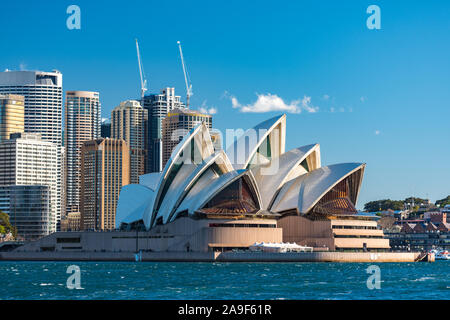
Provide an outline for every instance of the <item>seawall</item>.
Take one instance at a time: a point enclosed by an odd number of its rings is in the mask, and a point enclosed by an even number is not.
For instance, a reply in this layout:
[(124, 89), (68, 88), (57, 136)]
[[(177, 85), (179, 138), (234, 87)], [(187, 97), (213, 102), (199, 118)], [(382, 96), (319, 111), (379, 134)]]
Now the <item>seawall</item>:
[[(421, 253), (416, 252), (313, 252), (291, 253), (246, 252), (142, 252), (142, 261), (167, 262), (373, 262), (415, 262)], [(0, 252), (0, 261), (136, 261), (136, 256), (134, 252)]]

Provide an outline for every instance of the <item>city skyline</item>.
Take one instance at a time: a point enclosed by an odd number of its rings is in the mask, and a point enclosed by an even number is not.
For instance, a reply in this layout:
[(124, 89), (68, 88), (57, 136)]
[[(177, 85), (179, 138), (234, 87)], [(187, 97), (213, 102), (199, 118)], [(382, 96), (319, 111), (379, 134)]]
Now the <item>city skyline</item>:
[[(450, 128), (446, 122), (450, 111), (445, 106), (450, 99), (447, 78), (449, 63), (445, 54), (450, 46), (445, 38), (448, 15), (444, 10), (436, 10), (437, 1), (424, 8), (414, 4), (403, 5), (381, 1), (382, 30), (368, 30), (365, 25), (367, 4), (335, 4), (326, 1), (320, 5), (287, 3), (283, 5), (268, 3), (255, 7), (249, 4), (239, 4), (239, 16), (233, 13), (237, 6), (235, 2), (223, 7), (212, 4), (190, 8), (184, 3), (173, 4), (173, 19), (189, 14), (189, 24), (182, 28), (164, 22), (164, 15), (147, 22), (143, 17), (147, 10), (137, 10), (132, 6), (108, 5), (79, 1), (82, 14), (82, 30), (68, 30), (65, 26), (67, 4), (30, 3), (27, 17), (15, 21), (2, 17), (0, 24), (5, 32), (5, 40), (12, 44), (8, 51), (0, 53), (0, 69), (60, 70), (64, 77), (64, 90), (94, 90), (102, 94), (102, 116), (106, 117), (121, 100), (138, 99), (140, 87), (134, 37), (140, 40), (142, 58), (149, 83), (149, 93), (156, 93), (167, 86), (175, 87), (185, 102), (183, 76), (176, 45), (177, 39), (183, 42), (184, 55), (192, 77), (194, 90), (190, 105), (195, 110), (202, 108), (216, 113), (213, 126), (223, 131), (228, 128), (245, 128), (266, 118), (285, 112), (292, 113), (287, 122), (287, 133), (295, 138), (288, 142), (287, 148), (319, 142), (326, 153), (327, 164), (355, 160), (367, 163), (366, 176), (357, 208), (369, 201), (382, 198), (403, 199), (411, 195), (437, 200), (447, 196), (446, 182), (450, 179), (448, 160), (450, 152), (445, 146), (450, 134)], [(61, 19), (47, 19), (41, 37), (31, 28), (39, 19), (57, 16)], [(12, 10), (20, 17), (20, 10), (13, 9), (19, 4), (7, 3), (1, 16)], [(81, 49), (93, 44), (93, 50), (67, 51), (78, 40)], [(168, 4), (142, 4), (147, 7), (164, 11)], [(61, 40), (42, 46), (43, 35)], [(120, 17), (125, 18), (124, 24), (114, 24)], [(25, 50), (33, 45), (42, 50)], [(93, 69), (93, 77), (84, 76)]]

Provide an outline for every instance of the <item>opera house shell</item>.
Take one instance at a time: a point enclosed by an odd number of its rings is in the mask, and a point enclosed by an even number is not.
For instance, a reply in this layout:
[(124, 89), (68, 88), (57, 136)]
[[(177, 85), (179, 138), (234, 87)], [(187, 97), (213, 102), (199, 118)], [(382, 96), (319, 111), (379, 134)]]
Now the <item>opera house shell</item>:
[[(195, 248), (195, 243), (202, 243), (199, 250), (206, 250), (204, 246), (224, 248), (245, 247), (255, 242), (268, 241), (293, 241), (314, 246), (327, 246), (335, 250), (338, 246), (335, 240), (329, 241), (336, 233), (334, 229), (348, 229), (345, 225), (360, 230), (367, 240), (356, 239), (349, 247), (367, 247), (382, 248), (388, 246), (373, 221), (361, 221), (349, 218), (357, 213), (355, 207), (360, 189), (365, 167), (364, 163), (345, 163), (321, 167), (320, 144), (312, 144), (285, 151), (286, 129), (286, 115), (282, 115), (263, 122), (248, 130), (234, 141), (226, 151), (215, 149), (208, 129), (205, 124), (200, 124), (189, 132), (176, 147), (162, 172), (146, 174), (140, 177), (140, 183), (124, 186), (121, 191), (116, 212), (116, 226), (122, 230), (150, 231), (153, 235), (163, 232), (170, 234), (182, 234), (191, 239), (184, 244), (185, 249)], [(342, 236), (341, 243), (350, 243), (347, 237)], [(217, 228), (213, 233), (205, 229)], [(361, 228), (353, 226), (363, 224)], [(336, 223), (343, 226), (334, 227)], [(310, 224), (318, 221), (315, 226)]]

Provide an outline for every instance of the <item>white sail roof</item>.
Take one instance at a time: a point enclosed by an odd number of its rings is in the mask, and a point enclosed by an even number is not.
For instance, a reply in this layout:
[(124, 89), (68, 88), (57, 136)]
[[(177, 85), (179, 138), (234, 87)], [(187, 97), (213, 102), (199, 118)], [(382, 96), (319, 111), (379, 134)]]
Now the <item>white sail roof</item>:
[[(200, 210), (220, 192), (239, 179), (245, 179), (249, 187), (246, 193), (250, 192), (258, 209), (271, 213), (280, 213), (293, 210), (302, 214), (308, 213), (327, 194), (332, 189), (339, 183), (348, 177), (344, 185), (348, 190), (345, 195), (352, 204), (356, 204), (365, 165), (358, 163), (347, 163), (321, 167), (320, 146), (316, 144), (308, 145), (284, 152), (285, 138), (285, 114), (268, 120), (252, 128), (254, 136), (250, 139), (244, 133), (228, 150), (215, 152), (208, 128), (202, 123), (191, 130), (174, 149), (162, 173), (142, 174), (139, 185), (132, 184), (122, 187), (116, 211), (116, 227), (122, 222), (129, 225), (142, 221), (148, 230), (158, 223), (168, 223), (176, 219), (181, 213), (191, 215)], [(225, 192), (219, 195), (226, 201), (235, 199)], [(241, 163), (233, 163), (238, 157), (231, 159), (236, 153), (244, 159)]]
[(150, 173), (142, 175), (139, 176), (139, 184), (142, 185), (143, 185), (155, 191), (158, 186), (161, 176), (161, 172), (152, 172), (154, 173)]
[(164, 210), (160, 210), (169, 189), (172, 190), (176, 189), (181, 180), (188, 177), (191, 172), (196, 168), (197, 164), (199, 164), (214, 153), (214, 150), (209, 131), (204, 122), (198, 125), (189, 132), (175, 148), (162, 173), (157, 188), (151, 220), (151, 226), (155, 224), (157, 218), (162, 217), (163, 221), (167, 222), (171, 207), (163, 207)]
[[(255, 167), (251, 169), (261, 193), (263, 208), (267, 210), (277, 192), (283, 185), (288, 180), (295, 178), (299, 175), (308, 173), (308, 171), (313, 170), (320, 167), (320, 148), (319, 144), (313, 144), (311, 145), (303, 146), (289, 151), (274, 159), (268, 164)], [(301, 163), (311, 155), (309, 161), (305, 161), (307, 167), (309, 166), (308, 170), (300, 165)]]
[(286, 117), (284, 113), (283, 115), (272, 118), (263, 122), (248, 130), (230, 145), (226, 152), (228, 157), (236, 170), (246, 169), (247, 167), (254, 158), (259, 148), (268, 137), (270, 141), (270, 149), (271, 157), (277, 157), (282, 154), (285, 150)]
[(272, 212), (280, 212), (297, 209), (299, 213), (305, 214), (309, 212), (318, 201), (331, 189), (342, 180), (359, 170), (364, 170), (365, 164), (357, 163), (342, 163), (319, 168), (307, 174), (298, 177), (288, 182), (282, 187), (270, 209)]
[(142, 185), (135, 184), (131, 184), (122, 187), (119, 198), (116, 210), (116, 228), (118, 228), (122, 222), (127, 224), (141, 220), (143, 221), (146, 228), (150, 228), (150, 219), (151, 211), (155, 194), (154, 191)]

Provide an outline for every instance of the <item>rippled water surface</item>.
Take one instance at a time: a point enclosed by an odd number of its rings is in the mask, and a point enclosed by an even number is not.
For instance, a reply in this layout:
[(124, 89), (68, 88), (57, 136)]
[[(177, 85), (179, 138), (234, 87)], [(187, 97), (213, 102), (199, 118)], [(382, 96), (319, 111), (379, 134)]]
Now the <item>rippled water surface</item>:
[[(440, 261), (433, 263), (386, 263), (378, 264), (381, 270), (381, 289), (368, 290), (366, 283), (369, 275), (366, 270), (370, 264), (362, 263), (160, 263), (144, 262), (140, 263), (116, 262), (4, 262), (0, 263), (0, 299), (450, 299), (450, 262)], [(65, 286), (69, 276), (66, 272), (69, 265), (78, 265), (81, 271), (81, 289), (70, 290)]]

